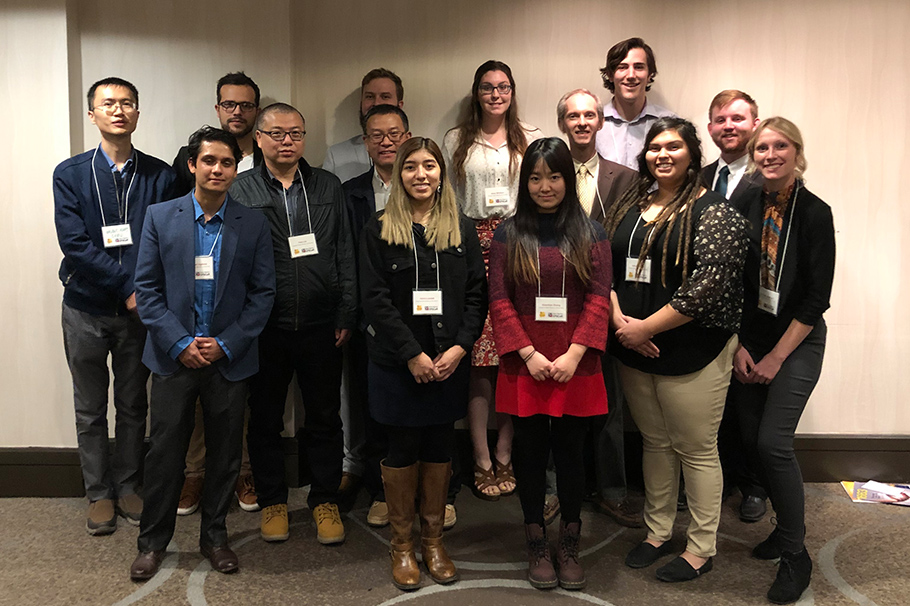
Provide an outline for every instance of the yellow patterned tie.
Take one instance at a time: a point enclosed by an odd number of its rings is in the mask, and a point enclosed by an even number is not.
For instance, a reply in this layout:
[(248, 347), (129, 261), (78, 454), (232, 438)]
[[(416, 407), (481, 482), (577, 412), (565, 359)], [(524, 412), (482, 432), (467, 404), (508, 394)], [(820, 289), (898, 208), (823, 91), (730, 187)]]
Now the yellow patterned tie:
[(577, 190), (579, 199), (586, 213), (590, 216), (596, 189), (593, 176), (584, 164), (581, 164), (577, 172), (578, 177), (577, 184)]

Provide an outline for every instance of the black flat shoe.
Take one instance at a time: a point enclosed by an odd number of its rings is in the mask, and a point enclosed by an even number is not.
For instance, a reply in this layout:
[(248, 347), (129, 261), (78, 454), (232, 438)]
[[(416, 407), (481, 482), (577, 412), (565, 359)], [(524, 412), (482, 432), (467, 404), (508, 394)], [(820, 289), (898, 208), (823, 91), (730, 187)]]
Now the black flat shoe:
[(689, 581), (694, 579), (712, 570), (713, 566), (713, 557), (711, 557), (698, 569), (693, 568), (685, 559), (679, 556), (656, 571), (656, 576), (658, 580), (669, 583)]
[(649, 543), (643, 542), (638, 545), (629, 552), (624, 563), (628, 566), (635, 569), (644, 568), (652, 565), (661, 557), (672, 552), (670, 541), (666, 541), (659, 547), (655, 547)]

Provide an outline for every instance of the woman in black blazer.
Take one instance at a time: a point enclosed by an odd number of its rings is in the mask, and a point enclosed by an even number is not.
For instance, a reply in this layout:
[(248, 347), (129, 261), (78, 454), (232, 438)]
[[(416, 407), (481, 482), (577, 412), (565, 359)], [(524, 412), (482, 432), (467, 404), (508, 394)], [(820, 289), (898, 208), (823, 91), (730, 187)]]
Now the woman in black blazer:
[(764, 186), (733, 204), (750, 221), (750, 249), (745, 272), (745, 301), (739, 348), (734, 356), (734, 377), (730, 389), (730, 403), (738, 408), (747, 452), (757, 457), (757, 465), (777, 516), (777, 527), (768, 538), (753, 549), (753, 556), (760, 559), (780, 559), (777, 576), (767, 595), (770, 601), (780, 604), (795, 602), (809, 585), (812, 563), (804, 544), (805, 522), (803, 481), (793, 447), (794, 435), (803, 410), (820, 375), (827, 331), (822, 313), (828, 308), (834, 272), (835, 240), (831, 208), (806, 188), (801, 178), (806, 166), (802, 136), (793, 122), (777, 116), (761, 122), (749, 143), (750, 164), (764, 176)]
[(432, 140), (416, 136), (400, 146), (394, 166), (391, 191), (387, 207), (368, 221), (361, 237), (360, 254), (361, 301), (367, 326), (369, 404), (371, 416), (385, 427), (389, 440), (388, 455), (381, 467), (392, 532), (391, 549), (393, 583), (404, 591), (419, 588), (420, 576), (411, 536), (417, 492), (419, 487), (422, 557), (430, 575), (439, 584), (458, 580), (457, 572), (441, 542), (447, 490), (451, 473), (451, 455), (455, 421), (467, 414), (470, 357), (465, 356), (480, 335), (487, 312), (487, 287), (483, 261), (474, 224), (459, 214), (440, 149)]

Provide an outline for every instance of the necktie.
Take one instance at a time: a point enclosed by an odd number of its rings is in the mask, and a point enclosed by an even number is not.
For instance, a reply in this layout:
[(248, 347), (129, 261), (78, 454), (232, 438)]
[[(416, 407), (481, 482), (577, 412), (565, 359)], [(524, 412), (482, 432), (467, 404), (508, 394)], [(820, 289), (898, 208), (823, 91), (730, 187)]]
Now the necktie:
[(578, 175), (577, 191), (579, 199), (586, 213), (590, 215), (593, 204), (595, 191), (595, 186), (593, 176), (588, 170), (586, 166), (583, 164), (580, 165), (577, 173)]
[(724, 166), (719, 171), (715, 186), (715, 191), (726, 198), (727, 196), (727, 192), (728, 178), (730, 171), (728, 166)]

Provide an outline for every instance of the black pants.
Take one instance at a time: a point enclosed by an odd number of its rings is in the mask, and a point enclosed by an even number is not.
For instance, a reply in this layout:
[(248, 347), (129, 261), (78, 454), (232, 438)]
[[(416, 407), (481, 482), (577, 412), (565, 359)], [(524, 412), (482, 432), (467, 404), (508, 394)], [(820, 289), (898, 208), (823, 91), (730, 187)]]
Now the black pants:
[(404, 427), (385, 425), (383, 427), (388, 437), (389, 442), (388, 455), (385, 463), (386, 467), (399, 468), (407, 467), (419, 461), (434, 463), (446, 463), (451, 459), (452, 455), (454, 432), (454, 425), (450, 423), (419, 427)]
[(144, 492), (145, 498), (137, 547), (143, 552), (164, 550), (173, 536), (176, 520), (176, 512), (183, 483), (186, 452), (194, 426), (197, 397), (201, 402), (204, 422), (207, 466), (201, 504), (200, 545), (218, 546), (227, 545), (226, 515), (230, 505), (241, 462), (243, 424), (247, 391), (246, 381), (232, 382), (224, 378), (215, 365), (200, 369), (181, 368), (170, 376), (152, 376), (150, 448), (145, 460)]
[(260, 371), (250, 381), (250, 419), (248, 429), (248, 447), (259, 504), (264, 507), (287, 502), (288, 488), (285, 479), (284, 455), (280, 435), (284, 427), (283, 419), (289, 384), (295, 371), (302, 395), (305, 414), (301, 448), (305, 450), (309, 461), (312, 481), (308, 501), (311, 508), (323, 503), (335, 503), (341, 478), (343, 458), (343, 434), (340, 413), (340, 392), (342, 361), (341, 349), (335, 347), (334, 329), (330, 324), (298, 331), (286, 331), (267, 327), (261, 334), (259, 340)]
[[(733, 400), (737, 405), (747, 453), (758, 453), (754, 464), (767, 491), (776, 514), (780, 545), (783, 551), (797, 553), (803, 551), (805, 532), (805, 500), (803, 478), (793, 449), (794, 435), (801, 415), (820, 375), (826, 340), (826, 326), (822, 319), (784, 362), (770, 385), (742, 384), (734, 379), (729, 387)], [(761, 358), (744, 343), (757, 363)]]
[[(761, 483), (759, 471), (755, 467), (758, 457), (756, 452), (746, 453), (747, 448), (754, 448), (755, 440), (743, 440), (739, 406), (732, 396), (734, 390), (730, 389), (728, 393), (723, 415), (718, 434), (718, 448), (724, 479), (724, 496), (728, 495), (737, 487), (744, 498), (752, 496), (762, 499), (767, 498), (767, 494)], [(736, 379), (732, 379), (732, 383), (736, 383)]]
[(563, 523), (580, 522), (580, 512), (584, 494), (585, 474), (583, 447), (590, 420), (586, 417), (534, 415), (530, 417), (520, 417), (512, 415), (514, 433), (512, 457), (518, 491), (526, 524), (543, 523), (543, 511), (546, 488), (546, 469), (551, 450), (556, 470), (557, 490)]

